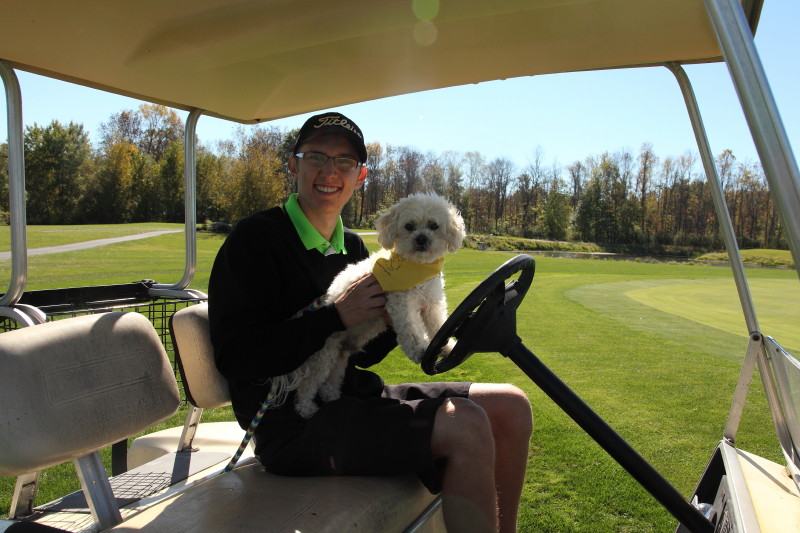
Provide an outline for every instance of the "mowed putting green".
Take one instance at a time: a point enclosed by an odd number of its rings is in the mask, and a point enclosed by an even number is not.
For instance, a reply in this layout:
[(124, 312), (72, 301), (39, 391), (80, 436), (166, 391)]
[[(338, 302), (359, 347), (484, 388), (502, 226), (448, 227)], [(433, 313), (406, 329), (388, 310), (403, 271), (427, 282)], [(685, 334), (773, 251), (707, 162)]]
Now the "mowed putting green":
[[(730, 280), (670, 280), (662, 285), (625, 291), (625, 296), (647, 306), (737, 335), (747, 336), (747, 329), (735, 284)], [(795, 280), (774, 280), (756, 279), (749, 283), (762, 333), (769, 335), (795, 354), (800, 350), (800, 287)]]

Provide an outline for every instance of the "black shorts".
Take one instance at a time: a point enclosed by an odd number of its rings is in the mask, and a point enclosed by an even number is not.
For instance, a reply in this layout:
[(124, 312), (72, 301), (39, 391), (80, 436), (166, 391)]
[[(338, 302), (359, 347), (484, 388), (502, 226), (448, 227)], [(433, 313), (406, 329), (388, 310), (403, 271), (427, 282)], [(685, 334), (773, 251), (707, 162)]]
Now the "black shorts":
[(261, 455), (261, 460), (268, 471), (282, 475), (307, 476), (338, 475), (393, 475), (405, 473), (416, 473), (427, 488), (434, 494), (441, 491), (441, 464), (435, 462), (431, 452), (432, 427), (437, 410), (444, 400), (451, 397), (467, 397), (471, 382), (436, 382), (395, 385), (385, 385), (382, 396), (363, 399), (346, 396), (323, 405), (315, 415), (299, 427), (291, 438), (282, 441), (280, 450), (273, 449), (268, 457)]

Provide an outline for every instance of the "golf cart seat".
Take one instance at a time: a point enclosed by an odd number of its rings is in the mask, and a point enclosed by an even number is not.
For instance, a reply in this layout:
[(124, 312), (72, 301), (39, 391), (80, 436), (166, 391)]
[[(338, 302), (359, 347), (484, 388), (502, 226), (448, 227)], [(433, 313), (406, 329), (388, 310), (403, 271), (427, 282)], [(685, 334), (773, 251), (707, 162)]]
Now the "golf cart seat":
[[(170, 332), (172, 336), (176, 362), (180, 372), (185, 396), (190, 406), (184, 426), (169, 428), (137, 438), (130, 446), (127, 457), (128, 468), (133, 468), (175, 451), (183, 451), (224, 453), (231, 457), (241, 442), (244, 432), (235, 421), (199, 424), (203, 409), (212, 409), (230, 405), (230, 397), (227, 382), (215, 367), (208, 323), (208, 307), (205, 302), (178, 310), (170, 319)], [(252, 457), (252, 450), (248, 448), (242, 458)]]
[(35, 482), (41, 470), (69, 461), (74, 461), (84, 492), (64, 497), (77, 507), (91, 509), (95, 524), (106, 528), (121, 521), (119, 505), (113, 494), (98, 451), (168, 418), (176, 412), (180, 399), (172, 368), (158, 335), (150, 322), (142, 315), (135, 313), (108, 313), (70, 318), (27, 327), (0, 335), (0, 368), (14, 370), (0, 373), (3, 408), (0, 412), (0, 476), (19, 476)]

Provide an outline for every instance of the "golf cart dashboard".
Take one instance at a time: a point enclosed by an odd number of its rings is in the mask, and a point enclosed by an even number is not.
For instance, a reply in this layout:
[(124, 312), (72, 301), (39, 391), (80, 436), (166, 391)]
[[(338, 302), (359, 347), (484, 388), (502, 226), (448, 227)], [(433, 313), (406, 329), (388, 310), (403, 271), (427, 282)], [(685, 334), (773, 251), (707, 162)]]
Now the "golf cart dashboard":
[[(714, 533), (739, 533), (748, 532), (775, 533), (800, 530), (800, 508), (797, 504), (800, 494), (784, 466), (735, 448), (729, 442), (723, 441), (717, 447), (692, 499), (692, 503), (701, 510), (714, 525)], [(690, 531), (683, 526), (678, 526), (675, 533), (686, 533)]]

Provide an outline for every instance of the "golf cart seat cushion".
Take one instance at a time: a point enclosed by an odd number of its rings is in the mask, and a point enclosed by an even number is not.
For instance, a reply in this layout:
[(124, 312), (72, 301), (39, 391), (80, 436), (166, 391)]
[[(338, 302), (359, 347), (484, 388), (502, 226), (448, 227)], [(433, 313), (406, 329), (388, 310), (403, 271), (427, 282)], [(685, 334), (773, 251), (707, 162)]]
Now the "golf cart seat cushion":
[(0, 334), (0, 369), (0, 391), (3, 407), (0, 411), (0, 476), (14, 476), (36, 471), (81, 457), (139, 432), (169, 417), (177, 411), (180, 399), (173, 371), (158, 335), (150, 322), (139, 313), (108, 313), (63, 319)]
[[(128, 449), (127, 456), (127, 465), (129, 469), (137, 467), (170, 453), (176, 451), (184, 426), (177, 426), (141, 436), (134, 440)], [(245, 433), (234, 420), (229, 422), (209, 422), (199, 424), (191, 446), (201, 452), (225, 453), (230, 457), (235, 453)], [(252, 447), (247, 447), (241, 458), (245, 459), (252, 456)]]
[(259, 464), (253, 461), (194, 486), (190, 489), (139, 514), (114, 529), (123, 530), (171, 531), (179, 523), (181, 531), (200, 533), (243, 531), (257, 531), (335, 533), (354, 531), (369, 533), (392, 531), (402, 531), (435, 500), (414, 475), (390, 477), (287, 477), (270, 474)]
[(230, 405), (230, 395), (227, 381), (218, 371), (215, 365), (209, 329), (207, 302), (180, 309), (171, 318), (171, 330), (183, 378), (185, 392), (190, 402), (198, 408), (215, 408)]

